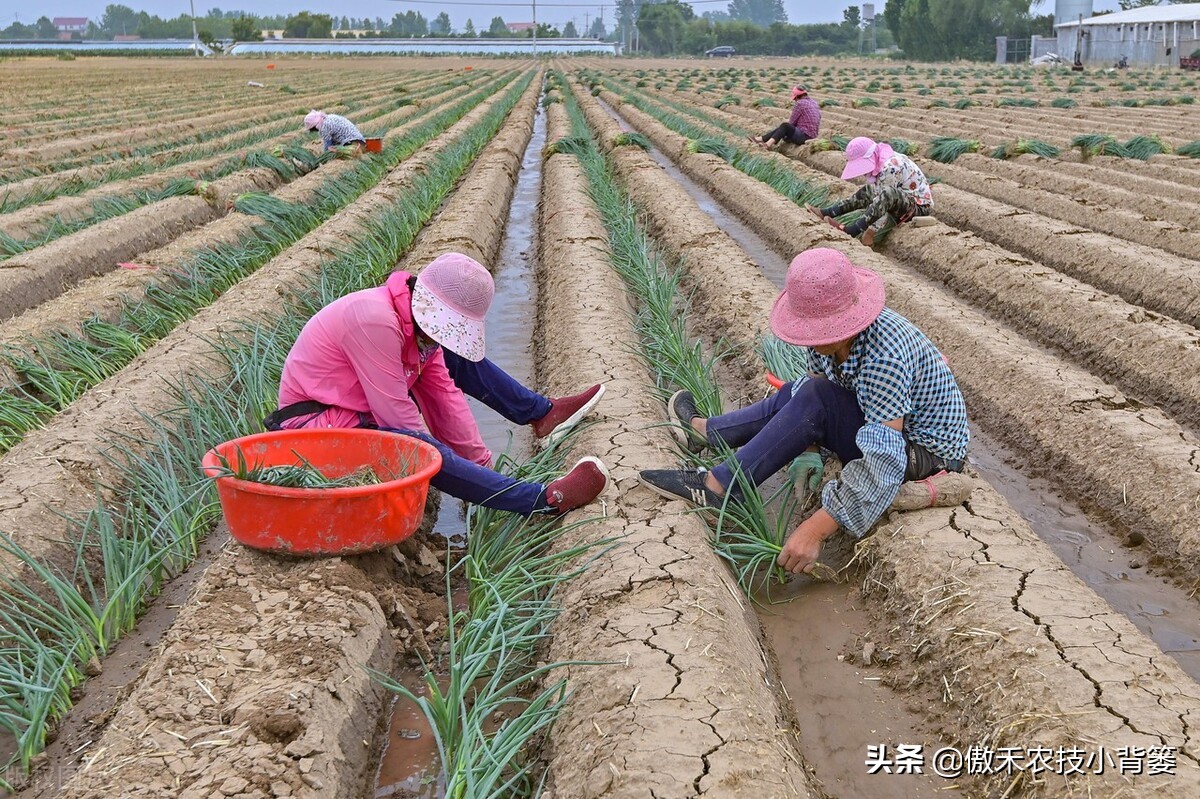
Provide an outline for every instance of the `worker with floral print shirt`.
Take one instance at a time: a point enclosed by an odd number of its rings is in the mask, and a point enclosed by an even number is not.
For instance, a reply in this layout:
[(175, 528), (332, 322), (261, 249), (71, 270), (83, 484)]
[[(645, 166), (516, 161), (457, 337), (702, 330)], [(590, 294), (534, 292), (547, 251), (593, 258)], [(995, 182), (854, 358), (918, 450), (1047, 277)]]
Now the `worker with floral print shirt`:
[[(933, 200), (929, 182), (919, 167), (907, 156), (897, 153), (887, 144), (863, 136), (849, 141), (845, 151), (847, 163), (841, 178), (848, 180), (862, 176), (866, 178), (867, 183), (849, 198), (825, 208), (808, 207), (814, 215), (850, 235), (861, 239), (864, 244), (871, 246), (878, 235), (885, 229), (933, 213)], [(856, 210), (863, 210), (862, 215), (852, 223), (843, 225), (836, 218)]]

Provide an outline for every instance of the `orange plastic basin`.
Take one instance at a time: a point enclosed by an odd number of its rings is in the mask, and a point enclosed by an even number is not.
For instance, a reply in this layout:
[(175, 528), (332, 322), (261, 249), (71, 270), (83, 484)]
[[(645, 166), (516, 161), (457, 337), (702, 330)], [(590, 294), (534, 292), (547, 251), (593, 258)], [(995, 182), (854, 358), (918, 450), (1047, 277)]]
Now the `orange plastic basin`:
[(382, 152), (383, 146), (383, 138), (365, 138), (365, 152), (378, 153)]
[(770, 385), (777, 390), (781, 388), (786, 383), (768, 370), (765, 374), (765, 378)]
[(239, 447), (250, 467), (297, 464), (301, 456), (329, 478), (337, 478), (371, 466), (380, 477), (407, 472), (407, 477), (366, 486), (325, 489), (285, 488), (229, 477), (216, 478), (219, 499), (233, 538), (254, 549), (294, 555), (343, 555), (373, 551), (399, 542), (414, 534), (421, 521), (430, 480), (441, 468), (441, 455), (432, 445), (415, 438), (377, 430), (325, 428), (267, 432), (222, 443), (206, 453), (201, 466), (210, 477), (220, 473), (219, 454), (231, 464), (237, 464)]

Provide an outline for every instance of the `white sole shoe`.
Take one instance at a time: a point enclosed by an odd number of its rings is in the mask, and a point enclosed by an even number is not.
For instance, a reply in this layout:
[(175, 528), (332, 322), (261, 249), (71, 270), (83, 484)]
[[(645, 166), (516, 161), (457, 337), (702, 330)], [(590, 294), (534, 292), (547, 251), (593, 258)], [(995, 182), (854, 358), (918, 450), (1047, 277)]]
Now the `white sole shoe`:
[(545, 436), (545, 440), (549, 443), (555, 443), (564, 436), (593, 409), (596, 407), (605, 394), (606, 388), (602, 383), (599, 390), (592, 398), (569, 417), (558, 425)]

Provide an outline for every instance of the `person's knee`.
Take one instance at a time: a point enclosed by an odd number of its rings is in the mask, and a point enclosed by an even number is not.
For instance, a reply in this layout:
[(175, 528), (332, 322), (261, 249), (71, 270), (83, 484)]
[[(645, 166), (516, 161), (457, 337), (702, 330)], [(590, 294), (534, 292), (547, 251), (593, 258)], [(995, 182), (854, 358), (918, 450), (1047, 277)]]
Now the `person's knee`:
[(798, 402), (818, 405), (823, 408), (828, 408), (840, 402), (847, 390), (827, 379), (820, 377), (810, 377), (801, 384), (793, 393), (792, 402)]

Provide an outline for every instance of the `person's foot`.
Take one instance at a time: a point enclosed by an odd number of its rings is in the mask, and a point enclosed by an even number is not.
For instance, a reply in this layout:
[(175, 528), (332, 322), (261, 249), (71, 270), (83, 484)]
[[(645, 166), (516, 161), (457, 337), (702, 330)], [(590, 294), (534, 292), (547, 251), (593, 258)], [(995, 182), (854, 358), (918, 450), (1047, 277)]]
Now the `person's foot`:
[(671, 431), (680, 445), (690, 452), (697, 453), (702, 451), (709, 443), (692, 427), (692, 420), (701, 416), (696, 407), (694, 398), (690, 391), (684, 390), (679, 390), (670, 397), (667, 406), (669, 416), (672, 422)]
[(824, 214), (821, 208), (811, 204), (805, 206), (807, 211), (819, 221), (824, 222), (827, 218)]
[(698, 507), (721, 508), (725, 501), (724, 497), (709, 489), (705, 483), (708, 474), (707, 470), (686, 470), (671, 469), (667, 470), (646, 470), (639, 472), (640, 482), (651, 490), (669, 499), (682, 499)]
[(545, 499), (555, 514), (560, 515), (591, 503), (604, 491), (608, 481), (608, 473), (603, 463), (596, 457), (588, 456), (581, 459), (563, 476), (547, 484), (545, 490)]
[(550, 442), (556, 441), (567, 433), (595, 407), (603, 396), (606, 388), (601, 384), (597, 384), (581, 393), (567, 397), (551, 399), (551, 410), (544, 416), (530, 424), (536, 438), (548, 438)]
[(868, 247), (872, 247), (875, 241), (875, 232), (873, 228), (868, 227), (862, 234), (861, 239), (862, 244)]

